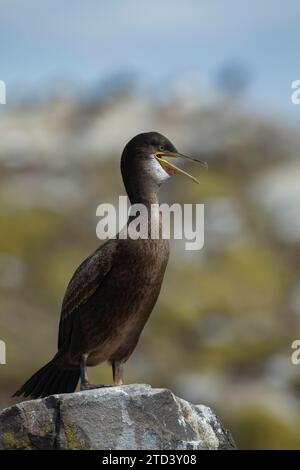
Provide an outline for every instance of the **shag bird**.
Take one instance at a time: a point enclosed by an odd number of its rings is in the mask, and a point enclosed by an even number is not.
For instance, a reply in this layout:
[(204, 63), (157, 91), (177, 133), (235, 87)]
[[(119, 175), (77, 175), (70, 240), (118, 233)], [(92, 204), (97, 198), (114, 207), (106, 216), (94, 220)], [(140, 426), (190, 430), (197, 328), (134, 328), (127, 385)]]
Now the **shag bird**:
[[(30, 396), (35, 398), (74, 391), (80, 378), (80, 389), (85, 390), (105, 386), (89, 384), (87, 373), (87, 366), (95, 366), (105, 361), (109, 362), (112, 366), (114, 385), (121, 385), (123, 381), (123, 366), (134, 350), (144, 327), (151, 313), (159, 295), (169, 255), (169, 244), (160, 231), (156, 238), (133, 238), (118, 236), (105, 242), (78, 267), (68, 285), (62, 304), (58, 341), (58, 351), (50, 362), (39, 370), (16, 392), (14, 396)], [(150, 228), (151, 218), (155, 219), (161, 229), (161, 219), (158, 206), (158, 193), (160, 185), (173, 174), (182, 174), (196, 181), (198, 180), (166, 159), (176, 157), (194, 159), (181, 154), (167, 138), (156, 132), (138, 134), (125, 146), (121, 159), (121, 171), (123, 180), (130, 202), (144, 204), (149, 210), (152, 204), (156, 209), (147, 222)], [(126, 227), (135, 217), (130, 216)], [(201, 164), (206, 166), (205, 162), (197, 161)]]

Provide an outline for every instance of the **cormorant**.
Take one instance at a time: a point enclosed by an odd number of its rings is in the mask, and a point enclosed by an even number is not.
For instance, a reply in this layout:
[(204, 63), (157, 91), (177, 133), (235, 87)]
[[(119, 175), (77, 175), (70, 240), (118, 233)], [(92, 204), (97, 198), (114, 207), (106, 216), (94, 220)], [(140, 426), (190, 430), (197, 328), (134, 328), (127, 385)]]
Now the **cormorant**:
[[(60, 393), (73, 392), (80, 380), (80, 390), (101, 387), (88, 383), (87, 366), (95, 366), (107, 360), (112, 366), (114, 385), (123, 384), (123, 366), (135, 348), (145, 324), (157, 300), (168, 261), (169, 251), (168, 240), (163, 239), (160, 229), (157, 238), (137, 239), (117, 237), (106, 242), (81, 263), (69, 283), (63, 300), (59, 327), (58, 350), (52, 360), (34, 374), (14, 395), (37, 398)], [(158, 193), (160, 185), (172, 174), (183, 174), (196, 181), (194, 177), (167, 161), (164, 157), (180, 157), (194, 159), (178, 153), (173, 144), (164, 136), (156, 132), (138, 134), (125, 146), (121, 159), (121, 171), (125, 187), (131, 203), (143, 203), (149, 210), (152, 203), (156, 209), (147, 223), (151, 225), (151, 218), (156, 220), (161, 229), (161, 221), (158, 206)], [(127, 226), (133, 217), (129, 217)], [(204, 162), (197, 161), (206, 166)]]

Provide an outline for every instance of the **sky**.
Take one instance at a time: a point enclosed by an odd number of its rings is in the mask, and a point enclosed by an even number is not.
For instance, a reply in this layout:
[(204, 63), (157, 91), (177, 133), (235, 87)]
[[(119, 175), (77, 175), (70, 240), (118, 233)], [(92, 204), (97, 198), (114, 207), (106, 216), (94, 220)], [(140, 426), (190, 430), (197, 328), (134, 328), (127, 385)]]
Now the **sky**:
[(189, 71), (196, 72), (205, 86), (213, 86), (218, 69), (225, 63), (240, 63), (251, 72), (251, 86), (248, 97), (249, 101), (291, 120), (300, 121), (300, 106), (291, 104), (291, 82), (300, 78), (299, 46), (300, 42), (300, 2), (296, 0), (253, 0), (249, 2), (240, 0), (120, 0), (0, 0), (0, 79), (6, 82), (7, 98), (26, 94), (30, 95), (41, 89), (51, 88), (57, 80), (66, 80), (87, 88), (110, 76), (124, 71), (136, 74), (142, 85), (155, 91), (167, 86), (177, 77)]

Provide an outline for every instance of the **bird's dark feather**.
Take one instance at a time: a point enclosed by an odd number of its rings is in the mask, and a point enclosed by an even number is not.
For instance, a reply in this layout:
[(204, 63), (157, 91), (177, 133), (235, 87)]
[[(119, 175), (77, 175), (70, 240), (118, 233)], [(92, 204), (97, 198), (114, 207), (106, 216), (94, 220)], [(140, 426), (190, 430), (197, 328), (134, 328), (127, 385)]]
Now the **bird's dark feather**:
[(58, 349), (61, 349), (66, 341), (70, 342), (72, 328), (75, 320), (75, 316), (79, 314), (81, 308), (86, 305), (99, 287), (111, 269), (113, 264), (113, 258), (115, 251), (116, 245), (113, 240), (109, 240), (82, 262), (73, 275), (69, 283), (63, 300), (59, 328)]

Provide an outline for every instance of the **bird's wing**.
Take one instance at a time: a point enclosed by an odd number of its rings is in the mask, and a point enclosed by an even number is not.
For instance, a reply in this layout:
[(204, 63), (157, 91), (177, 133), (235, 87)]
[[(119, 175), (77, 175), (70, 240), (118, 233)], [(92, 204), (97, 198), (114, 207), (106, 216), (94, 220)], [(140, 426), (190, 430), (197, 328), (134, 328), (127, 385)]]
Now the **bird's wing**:
[(81, 263), (70, 280), (63, 300), (59, 327), (58, 350), (62, 347), (64, 343), (70, 341), (72, 333), (73, 324), (78, 313), (91, 298), (95, 292), (99, 287), (113, 266), (113, 261), (116, 245), (113, 240), (109, 240)]

